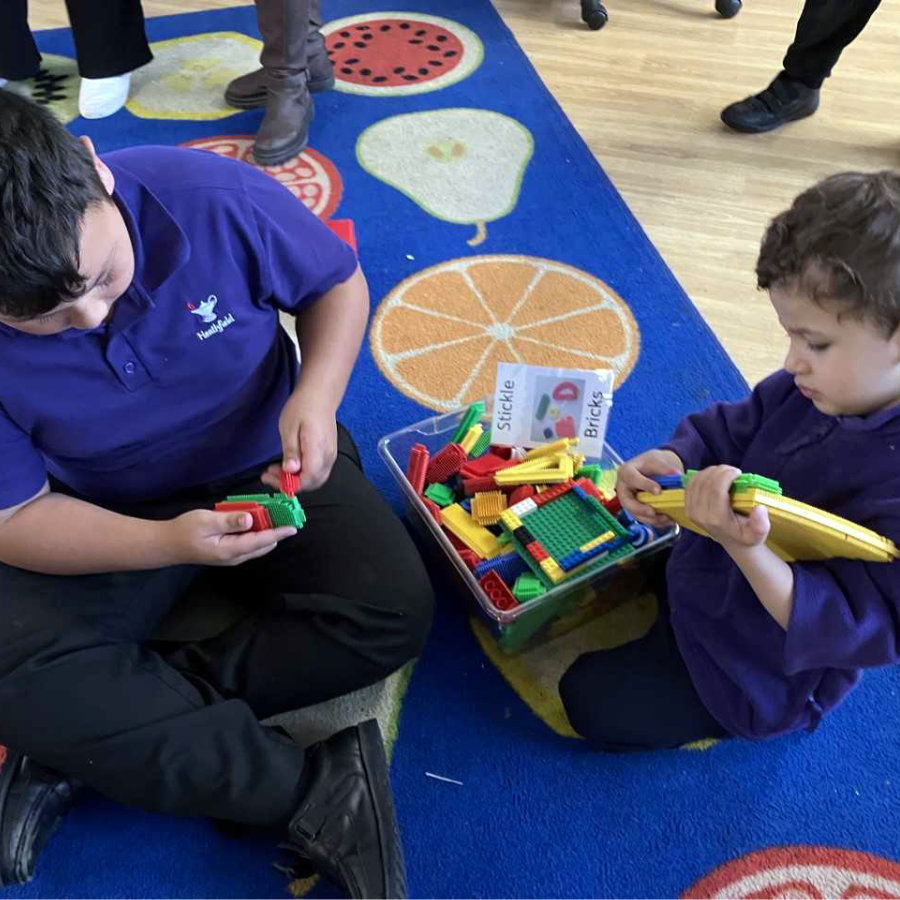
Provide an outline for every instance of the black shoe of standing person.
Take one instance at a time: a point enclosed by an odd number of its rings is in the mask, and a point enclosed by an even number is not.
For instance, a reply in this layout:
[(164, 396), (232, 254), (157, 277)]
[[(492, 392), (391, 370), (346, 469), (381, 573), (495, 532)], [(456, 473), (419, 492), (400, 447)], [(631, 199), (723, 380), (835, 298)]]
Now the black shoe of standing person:
[(761, 133), (775, 130), (783, 125), (812, 115), (819, 106), (820, 89), (811, 88), (781, 72), (764, 91), (727, 106), (721, 113), (721, 119), (728, 127), (743, 133)]
[(352, 898), (406, 898), (407, 890), (402, 845), (397, 825), (382, 738), (376, 720), (368, 720), (308, 749), (303, 789), (303, 799), (289, 826), (289, 840), (281, 847), (343, 886)]
[(39, 765), (27, 756), (0, 746), (0, 888), (29, 881), (33, 877), (37, 857), (61, 820), (71, 807), (73, 792), (72, 784), (57, 773)]

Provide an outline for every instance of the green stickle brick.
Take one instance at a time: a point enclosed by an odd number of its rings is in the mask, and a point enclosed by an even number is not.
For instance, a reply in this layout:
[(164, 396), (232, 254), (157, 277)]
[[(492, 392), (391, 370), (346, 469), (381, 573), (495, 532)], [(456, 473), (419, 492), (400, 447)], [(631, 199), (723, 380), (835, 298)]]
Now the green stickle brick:
[[(594, 498), (589, 495), (582, 499), (575, 491), (571, 491), (521, 516), (522, 523), (553, 559), (559, 561), (573, 551), (606, 532), (611, 530), (617, 537), (628, 537), (628, 530)], [(508, 534), (513, 545), (541, 582), (548, 588), (556, 586), (540, 566), (530, 555), (513, 534), (501, 522), (504, 532)], [(578, 574), (609, 564), (634, 552), (634, 548), (629, 542), (618, 549), (600, 556), (577, 570)]]
[(264, 504), (275, 527), (288, 526), (295, 526), (298, 530), (302, 528), (306, 521), (305, 513), (296, 497), (290, 498), (283, 495), (277, 495), (269, 502)]
[(499, 545), (506, 545), (511, 543), (511, 537), (506, 531), (502, 531), (497, 537)]
[(532, 600), (546, 593), (546, 589), (542, 582), (535, 574), (525, 573), (517, 577), (512, 590), (515, 597), (522, 603)]
[(480, 421), (485, 411), (485, 406), (483, 402), (479, 401), (471, 405), (463, 417), (459, 426), (452, 439), (452, 443), (458, 443), (462, 440), (473, 425)]
[(477, 458), (487, 451), (490, 444), (491, 436), (491, 431), (490, 427), (486, 427), (480, 438), (476, 441), (469, 455), (472, 458)]
[[(757, 489), (780, 495), (784, 493), (779, 481), (751, 473), (743, 473), (735, 479), (732, 485), (731, 492), (739, 492)], [(696, 470), (688, 470), (685, 474), (684, 482), (686, 487), (691, 477), (698, 472)]]
[(577, 478), (588, 477), (596, 486), (602, 478), (602, 474), (603, 470), (601, 465), (597, 464), (588, 464), (579, 468), (575, 474), (576, 480)]
[(448, 485), (439, 483), (435, 483), (428, 486), (424, 491), (424, 495), (441, 507), (446, 507), (456, 502), (455, 491)]
[(305, 525), (306, 515), (297, 497), (289, 497), (281, 492), (274, 494), (253, 494), (228, 496), (225, 502), (255, 502), (264, 507), (268, 513), (273, 527), (292, 526), (299, 530)]

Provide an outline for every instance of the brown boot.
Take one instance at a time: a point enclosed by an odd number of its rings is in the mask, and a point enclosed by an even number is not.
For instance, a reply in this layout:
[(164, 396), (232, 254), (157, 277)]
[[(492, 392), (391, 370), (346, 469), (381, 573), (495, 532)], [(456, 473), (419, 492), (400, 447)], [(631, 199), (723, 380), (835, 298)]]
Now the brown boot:
[[(306, 50), (308, 73), (308, 89), (312, 94), (333, 88), (335, 82), (334, 69), (326, 51), (324, 39), (320, 32), (321, 25), (320, 0), (309, 0), (309, 27)], [(267, 89), (264, 78), (264, 69), (260, 68), (255, 71), (239, 77), (229, 83), (224, 93), (227, 104), (240, 109), (249, 109), (264, 106), (267, 98)]]
[(253, 149), (254, 160), (262, 165), (278, 165), (298, 155), (308, 143), (309, 129), (314, 117), (314, 105), (308, 89), (306, 71), (281, 77), (266, 69), (267, 98), (265, 115), (257, 133)]

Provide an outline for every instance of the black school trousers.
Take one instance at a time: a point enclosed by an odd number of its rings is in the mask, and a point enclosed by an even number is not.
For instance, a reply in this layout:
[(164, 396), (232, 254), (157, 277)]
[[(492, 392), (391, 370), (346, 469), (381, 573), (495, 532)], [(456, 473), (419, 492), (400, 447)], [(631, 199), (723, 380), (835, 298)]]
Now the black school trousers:
[(653, 566), (647, 585), (657, 596), (659, 610), (657, 620), (644, 637), (612, 649), (586, 653), (577, 658), (560, 680), (559, 692), (572, 727), (596, 749), (608, 752), (628, 752), (676, 748), (697, 740), (726, 737), (727, 733), (706, 708), (695, 689), (677, 645), (670, 621), (665, 582), (665, 564), (668, 554)]
[[(88, 78), (104, 78), (128, 73), (149, 62), (152, 56), (145, 34), (143, 13), (140, 0), (65, 0), (73, 35), (80, 76)], [(38, 75), (41, 57), (28, 25), (27, 14), (27, 0), (2, 0), (0, 15), (0, 77), (12, 80), (23, 80)]]
[[(300, 496), (308, 517), (305, 527), (268, 555), (231, 568), (185, 566), (147, 571), (56, 577), (0, 565), (0, 742), (31, 755), (39, 762), (83, 782), (113, 800), (151, 810), (262, 825), (286, 823), (296, 808), (304, 751), (277, 728), (262, 726), (259, 720), (342, 695), (380, 680), (419, 654), (431, 624), (433, 596), (425, 569), (408, 533), (363, 474), (350, 435), (340, 429), (338, 458), (329, 481), (320, 490)], [(193, 641), (153, 641), (158, 625), (177, 602), (190, 603), (192, 592), (211, 591), (240, 603), (241, 615), (222, 632)], [(166, 499), (117, 510), (160, 520), (222, 499), (228, 494), (269, 492), (258, 479), (260, 469)]]
[(806, 0), (797, 27), (794, 41), (788, 50), (783, 62), (783, 68), (788, 75), (812, 88), (819, 88), (830, 74), (842, 51), (860, 34), (871, 17), (880, 4), (880, 0)]

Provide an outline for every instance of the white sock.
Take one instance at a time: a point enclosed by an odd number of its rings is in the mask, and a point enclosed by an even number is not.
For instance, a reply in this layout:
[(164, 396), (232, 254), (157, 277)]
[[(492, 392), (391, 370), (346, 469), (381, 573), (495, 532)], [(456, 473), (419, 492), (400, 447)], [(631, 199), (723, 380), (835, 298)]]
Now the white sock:
[(4, 87), (7, 83), (7, 79), (0, 77), (0, 88)]
[(79, 97), (79, 110), (82, 117), (90, 119), (98, 119), (108, 117), (122, 108), (127, 100), (130, 84), (130, 72), (122, 75), (106, 78), (94, 79), (82, 78)]

